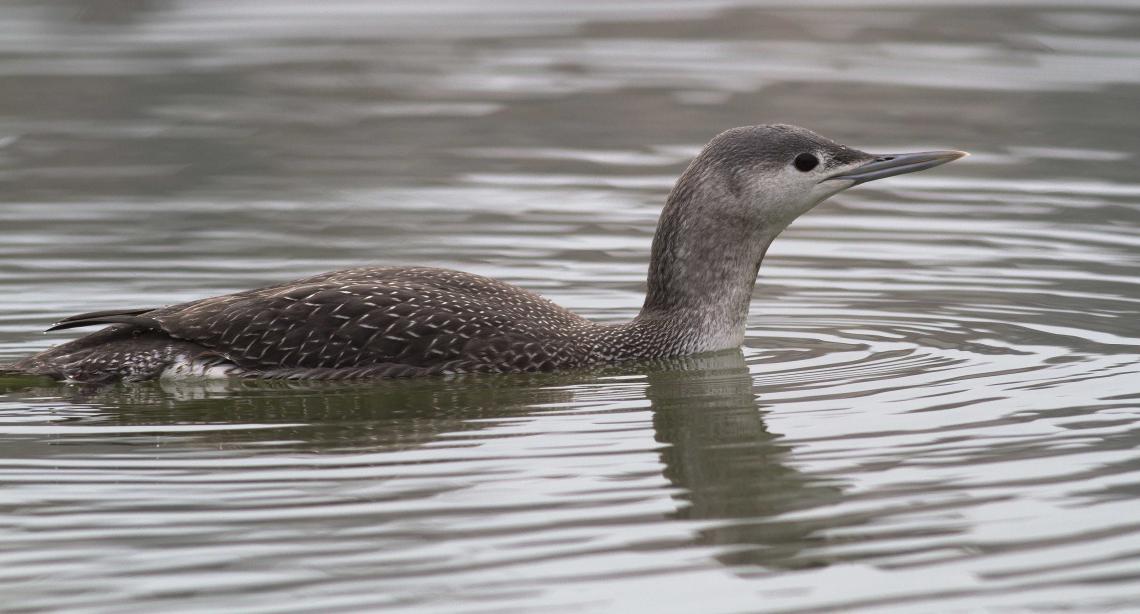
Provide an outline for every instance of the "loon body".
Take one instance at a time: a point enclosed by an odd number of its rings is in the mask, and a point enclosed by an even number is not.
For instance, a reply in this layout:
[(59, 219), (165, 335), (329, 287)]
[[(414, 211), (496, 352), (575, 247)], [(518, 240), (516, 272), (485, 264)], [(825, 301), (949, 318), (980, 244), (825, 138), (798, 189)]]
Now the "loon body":
[(437, 374), (547, 371), (631, 359), (671, 357), (736, 347), (742, 342), (750, 298), (760, 263), (771, 241), (795, 218), (837, 192), (863, 182), (937, 166), (966, 155), (955, 150), (877, 156), (842, 146), (804, 129), (783, 124), (734, 128), (715, 137), (687, 167), (669, 196), (654, 237), (645, 302), (638, 316), (626, 324), (593, 323), (530, 291), (478, 275), (428, 267), (370, 267), (337, 271), (282, 284), (160, 308), (100, 311), (60, 320), (50, 330), (108, 324), (104, 329), (9, 365), (0, 365), (0, 374), (37, 374), (77, 382), (137, 381), (166, 376), (227, 376), (312, 379), (419, 376)]

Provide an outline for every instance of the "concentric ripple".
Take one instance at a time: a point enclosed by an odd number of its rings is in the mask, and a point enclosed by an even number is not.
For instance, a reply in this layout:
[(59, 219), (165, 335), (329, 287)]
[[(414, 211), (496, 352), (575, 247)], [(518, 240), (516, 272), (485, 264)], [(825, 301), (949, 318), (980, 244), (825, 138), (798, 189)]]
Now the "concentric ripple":
[(67, 339), (38, 334), (50, 322), (76, 312), (171, 303), (363, 263), (438, 265), (518, 282), (599, 321), (629, 319), (640, 303), (649, 245), (663, 198), (687, 159), (721, 128), (757, 122), (796, 122), (871, 152), (963, 148), (973, 156), (935, 171), (873, 183), (839, 196), (796, 222), (773, 246), (763, 266), (743, 351), (570, 373), (332, 385), (211, 381), (84, 388), (16, 378), (0, 380), (0, 608), (17, 612), (521, 612), (1129, 611), (1140, 608), (1140, 431), (1140, 183), (1135, 172), (1140, 14), (1130, 2), (811, 2), (794, 9), (765, 2), (614, 3), (293, 1), (27, 2), (0, 8), (0, 363)]

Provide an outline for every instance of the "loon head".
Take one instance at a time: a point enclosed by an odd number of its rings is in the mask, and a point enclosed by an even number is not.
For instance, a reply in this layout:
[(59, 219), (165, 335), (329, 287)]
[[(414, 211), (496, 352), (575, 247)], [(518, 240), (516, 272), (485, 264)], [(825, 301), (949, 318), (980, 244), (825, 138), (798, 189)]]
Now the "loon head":
[(742, 339), (751, 293), (761, 261), (773, 239), (792, 221), (832, 195), (856, 185), (877, 179), (931, 168), (967, 155), (959, 151), (933, 151), (899, 154), (873, 154), (843, 146), (806, 129), (788, 125), (761, 125), (730, 129), (713, 138), (687, 167), (670, 194), (654, 235), (643, 318), (684, 317), (676, 314), (691, 314), (690, 336), (701, 341), (692, 347), (704, 350), (732, 347)]
[(798, 126), (778, 124), (741, 127), (728, 130), (715, 137), (692, 162), (678, 183), (675, 192), (685, 192), (682, 199), (703, 209), (705, 214), (724, 217), (727, 222), (759, 226), (777, 233), (798, 217), (829, 197), (850, 187), (874, 180), (932, 168), (966, 156), (966, 152), (950, 150), (887, 154), (872, 154), (845, 146)]

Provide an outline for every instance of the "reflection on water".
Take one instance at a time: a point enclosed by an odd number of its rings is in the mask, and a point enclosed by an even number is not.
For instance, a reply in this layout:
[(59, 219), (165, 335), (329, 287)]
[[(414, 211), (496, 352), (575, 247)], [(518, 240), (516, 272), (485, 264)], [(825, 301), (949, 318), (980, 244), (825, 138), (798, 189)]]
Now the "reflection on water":
[(791, 8), (760, 0), (660, 3), (406, 2), (265, 0), (31, 0), (0, 3), (0, 363), (68, 338), (38, 332), (56, 318), (84, 311), (176, 302), (357, 264), (425, 264), (463, 269), (519, 283), (598, 320), (628, 319), (640, 303), (649, 242), (664, 194), (686, 161), (710, 136), (731, 125), (794, 122), (870, 151), (964, 148), (975, 155), (950, 167), (853, 190), (798, 221), (772, 248), (761, 274), (744, 353), (543, 376), (445, 379), (333, 386), (224, 382), (83, 389), (24, 380), (0, 382), (0, 593), (14, 611), (195, 609), (256, 611), (396, 609), (443, 612), (575, 609), (668, 612), (834, 611), (856, 609), (1136, 609), (1138, 475), (1140, 187), (1135, 174), (1140, 16), (1133, 2), (809, 2)]
[[(6, 385), (7, 404), (49, 413), (69, 437), (48, 442), (36, 427), (8, 430), (13, 453), (5, 465), (7, 530), (32, 534), (12, 541), (18, 548), (39, 543), (41, 533), (137, 551), (128, 560), (98, 574), (124, 579), (152, 573), (192, 574), (208, 560), (217, 565), (243, 543), (253, 564), (271, 552), (277, 562), (262, 573), (287, 579), (301, 569), (352, 564), (370, 571), (353, 581), (368, 584), (373, 606), (384, 601), (377, 594), (401, 593), (414, 602), (427, 596), (401, 585), (408, 576), (445, 578), (460, 591), (477, 591), (487, 570), (566, 557), (604, 558), (632, 546), (660, 566), (684, 570), (687, 546), (714, 546), (723, 564), (793, 568), (821, 564), (800, 559), (801, 543), (819, 527), (775, 521), (782, 512), (827, 504), (841, 495), (838, 484), (822, 484), (783, 464), (790, 448), (766, 430), (754, 398), (751, 375), (739, 350), (707, 356), (601, 369), (592, 373), (393, 381), (383, 385), (268, 382), (171, 382), (83, 389), (13, 380)], [(50, 567), (83, 585), (92, 552), (71, 546), (48, 556), (25, 556), (17, 579), (30, 579)], [(169, 593), (122, 584), (119, 594), (156, 606)], [(52, 502), (39, 502), (35, 478), (51, 466)], [(687, 522), (693, 529), (659, 532), (656, 528), (666, 516)], [(26, 587), (30, 604), (53, 600), (51, 588)], [(485, 551), (477, 568), (461, 561), (465, 547)], [(141, 530), (123, 528), (152, 513), (162, 516)], [(664, 513), (671, 490), (682, 503), (675, 512)], [(420, 550), (416, 543), (441, 549), (437, 556)], [(530, 489), (537, 478), (559, 485)], [(609, 535), (573, 538), (600, 529)], [(93, 488), (109, 497), (92, 502)]]
[(772, 521), (782, 513), (832, 503), (840, 496), (838, 487), (821, 484), (782, 463), (792, 448), (767, 430), (754, 395), (752, 379), (741, 356), (730, 351), (717, 357), (699, 357), (686, 362), (683, 369), (648, 372), (646, 394), (652, 405), (655, 440), (668, 446), (662, 452), (663, 474), (674, 485), (682, 489), (678, 497), (684, 503), (673, 516), (684, 520), (721, 520), (713, 526), (700, 531), (699, 543), (723, 547), (726, 552), (718, 557), (729, 565), (754, 564), (787, 569), (822, 563), (816, 559), (798, 557), (803, 544), (820, 527), (807, 524)]

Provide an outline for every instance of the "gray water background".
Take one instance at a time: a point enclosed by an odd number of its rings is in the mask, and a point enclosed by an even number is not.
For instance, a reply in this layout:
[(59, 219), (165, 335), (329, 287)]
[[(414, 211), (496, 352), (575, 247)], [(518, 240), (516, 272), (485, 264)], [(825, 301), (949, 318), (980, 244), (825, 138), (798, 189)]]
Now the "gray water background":
[(629, 319), (640, 304), (648, 247), (662, 200), (687, 159), (720, 129), (753, 123), (794, 122), (866, 151), (964, 148), (974, 155), (948, 167), (860, 187), (818, 207), (777, 239), (763, 266), (742, 353), (563, 374), (341, 385), (149, 384), (91, 390), (24, 380), (0, 383), (0, 610), (16, 612), (358, 612), (545, 612), (1122, 611), (1140, 609), (1140, 173), (1140, 7), (1133, 1), (1033, 2), (894, 1), (766, 2), (231, 0), (7, 1), (0, 5), (0, 361), (14, 359), (79, 334), (38, 332), (59, 317), (90, 310), (168, 304), (357, 264), (422, 264), (462, 269), (517, 282), (599, 321)]

